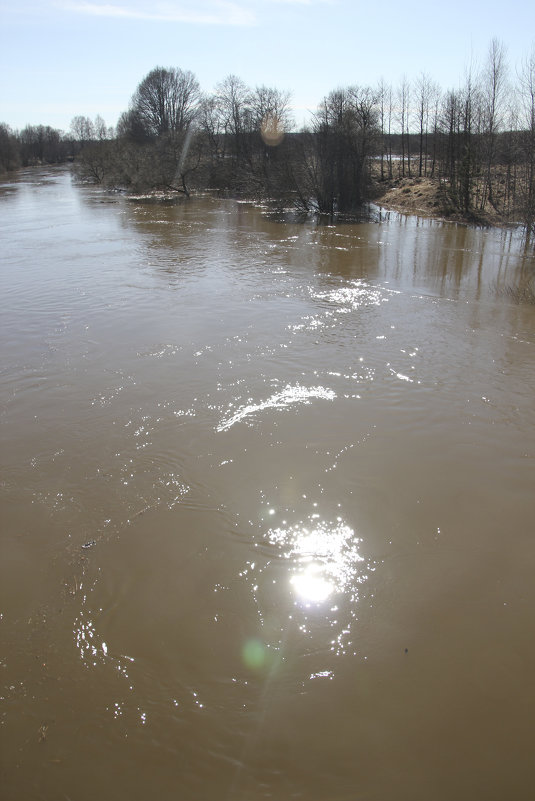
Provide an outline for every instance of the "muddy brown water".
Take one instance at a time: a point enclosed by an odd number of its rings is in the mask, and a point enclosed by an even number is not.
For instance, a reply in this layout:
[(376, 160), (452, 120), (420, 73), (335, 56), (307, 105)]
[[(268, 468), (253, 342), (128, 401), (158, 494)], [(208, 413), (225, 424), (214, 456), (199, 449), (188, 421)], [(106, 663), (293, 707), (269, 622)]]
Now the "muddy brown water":
[(29, 170), (0, 186), (1, 285), (1, 349), (0, 792), (2, 799), (245, 801), (466, 801), (534, 798), (535, 552), (535, 307), (516, 303), (503, 289), (521, 285), (535, 268), (518, 235), (377, 212), (370, 222), (334, 226), (275, 219), (254, 205), (204, 197), (174, 206), (136, 204), (72, 182), (68, 171)]

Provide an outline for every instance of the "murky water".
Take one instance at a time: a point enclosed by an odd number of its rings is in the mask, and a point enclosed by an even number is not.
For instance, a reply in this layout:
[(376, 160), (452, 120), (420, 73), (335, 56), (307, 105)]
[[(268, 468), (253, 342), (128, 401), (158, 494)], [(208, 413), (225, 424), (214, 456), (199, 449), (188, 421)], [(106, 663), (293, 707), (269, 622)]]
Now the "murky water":
[(28, 171), (0, 188), (1, 406), (2, 468), (0, 730), (2, 799), (245, 801), (302, 799), (306, 801), (484, 801), (533, 797), (535, 546), (535, 307), (515, 304), (501, 289), (521, 283), (535, 268), (516, 235), (386, 215), (360, 225), (323, 226), (275, 221), (253, 205), (203, 198), (178, 206), (136, 205), (72, 183), (67, 172)]

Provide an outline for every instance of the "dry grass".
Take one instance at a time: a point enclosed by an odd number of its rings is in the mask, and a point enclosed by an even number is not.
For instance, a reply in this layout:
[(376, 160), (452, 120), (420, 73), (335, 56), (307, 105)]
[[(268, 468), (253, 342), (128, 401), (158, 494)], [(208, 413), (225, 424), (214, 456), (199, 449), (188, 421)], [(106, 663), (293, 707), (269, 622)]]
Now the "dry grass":
[(379, 196), (377, 198), (378, 202), (386, 207), (403, 213), (414, 214), (429, 217), (447, 217), (447, 209), (444, 203), (443, 193), (441, 193), (439, 181), (426, 178), (403, 178), (386, 185), (378, 185)]
[(375, 201), (386, 207), (403, 213), (488, 226), (509, 226), (514, 224), (512, 219), (499, 211), (506, 205), (503, 193), (505, 179), (497, 169), (495, 173), (494, 190), (497, 202), (495, 207), (488, 203), (483, 211), (474, 211), (469, 214), (464, 214), (455, 208), (448, 196), (447, 184), (438, 178), (418, 177), (407, 177), (381, 182), (378, 178), (378, 166), (374, 166), (374, 183), (376, 194)]

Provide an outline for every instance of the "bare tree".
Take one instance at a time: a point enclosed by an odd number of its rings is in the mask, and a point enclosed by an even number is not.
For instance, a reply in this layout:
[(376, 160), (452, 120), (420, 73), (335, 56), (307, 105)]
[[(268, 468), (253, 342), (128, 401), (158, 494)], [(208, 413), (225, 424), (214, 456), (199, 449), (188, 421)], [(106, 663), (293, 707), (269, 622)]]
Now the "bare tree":
[(346, 213), (354, 210), (365, 200), (369, 178), (369, 157), (376, 152), (379, 134), (379, 114), (377, 93), (369, 88), (353, 86), (331, 92), (320, 105), (314, 118), (311, 156), (309, 160), (309, 174), (313, 180), (310, 191), (315, 197), (318, 211), (332, 215), (336, 212)]
[(148, 134), (155, 137), (172, 132), (184, 132), (189, 128), (196, 116), (200, 99), (200, 87), (192, 72), (174, 68), (167, 69), (158, 67), (150, 72), (140, 83), (132, 99), (131, 109), (135, 114), (137, 120), (145, 129)]
[(216, 105), (221, 122), (221, 127), (230, 144), (230, 155), (237, 163), (246, 158), (248, 134), (254, 129), (254, 114), (252, 106), (252, 95), (250, 90), (242, 80), (234, 75), (229, 75), (216, 88)]
[(380, 141), (380, 171), (381, 181), (385, 180), (385, 175), (384, 164), (386, 159), (388, 166), (388, 178), (392, 180), (392, 156), (391, 127), (393, 110), (392, 93), (392, 86), (386, 84), (382, 77), (378, 85), (377, 94), (379, 109), (379, 115), (381, 136)]
[(482, 102), (484, 126), (483, 133), (483, 140), (485, 152), (485, 178), (480, 205), (482, 211), (487, 201), (494, 206), (495, 202), (493, 190), (492, 169), (496, 153), (497, 136), (502, 124), (503, 106), (506, 89), (507, 69), (504, 46), (497, 39), (493, 39), (490, 45), (486, 65), (483, 72), (482, 81), (483, 93)]
[(95, 137), (95, 130), (94, 125), (90, 118), (86, 116), (78, 115), (73, 118), (70, 125), (70, 131), (73, 139), (81, 145), (91, 142)]
[(271, 146), (279, 144), (284, 136), (293, 126), (293, 120), (290, 109), (290, 93), (275, 88), (263, 86), (257, 87), (251, 97), (251, 104), (253, 115), (253, 123), (266, 145)]
[(464, 87), (459, 96), (460, 104), (459, 112), (460, 114), (458, 135), (459, 141), (458, 190), (458, 205), (464, 213), (471, 213), (473, 203), (474, 181), (479, 168), (478, 151), (474, 134), (474, 117), (478, 100), (478, 93), (470, 70), (467, 75)]
[(103, 141), (111, 137), (109, 135), (109, 130), (106, 125), (105, 121), (99, 114), (94, 118), (93, 126), (95, 137), (98, 141)]
[(454, 199), (454, 205), (457, 205), (455, 198), (456, 191), (458, 156), (458, 134), (460, 127), (460, 109), (461, 103), (459, 92), (455, 90), (450, 90), (443, 96), (442, 110), (440, 122), (441, 136), (443, 144), (441, 158), (441, 176), (447, 179), (450, 189), (450, 194)]
[(432, 100), (435, 87), (430, 77), (426, 73), (421, 73), (416, 83), (418, 129), (419, 137), (419, 148), (418, 171), (419, 178), (427, 174), (429, 127)]
[(433, 178), (435, 173), (437, 158), (439, 131), (440, 110), (442, 101), (442, 91), (438, 85), (439, 84), (434, 84), (431, 93), (430, 104), (431, 102), (432, 125), (430, 126), (432, 129), (432, 143), (431, 162), (430, 177)]
[(408, 176), (411, 177), (410, 138), (409, 140), (410, 118), (410, 100), (411, 88), (410, 83), (404, 75), (401, 84), (398, 90), (398, 116), (400, 125), (401, 137), (401, 174), (405, 178), (405, 155), (407, 156)]
[(523, 116), (524, 131), (523, 136), (523, 154), (525, 166), (525, 175), (522, 183), (521, 200), (521, 214), (526, 230), (526, 235), (528, 239), (535, 234), (535, 46), (529, 55), (523, 62), (519, 76), (520, 86), (521, 112)]

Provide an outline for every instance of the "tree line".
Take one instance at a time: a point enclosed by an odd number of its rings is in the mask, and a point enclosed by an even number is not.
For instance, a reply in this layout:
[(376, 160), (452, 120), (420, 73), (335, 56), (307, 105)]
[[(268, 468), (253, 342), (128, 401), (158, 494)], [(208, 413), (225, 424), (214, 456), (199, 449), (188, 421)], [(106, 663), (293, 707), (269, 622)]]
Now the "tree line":
[(73, 118), (69, 132), (65, 133), (61, 130), (46, 125), (28, 125), (20, 131), (13, 131), (6, 123), (0, 123), (0, 174), (12, 171), (24, 167), (46, 164), (59, 164), (74, 160), (86, 145), (93, 144), (98, 141), (111, 140), (115, 135), (113, 128), (107, 128), (103, 119), (99, 115), (93, 121), (86, 117), (78, 116)]
[(203, 93), (194, 73), (182, 69), (157, 67), (141, 80), (115, 130), (108, 129), (101, 118), (74, 117), (68, 135), (45, 126), (28, 126), (19, 134), (0, 124), (0, 169), (75, 158), (81, 179), (138, 193), (161, 191), (187, 195), (196, 190), (213, 189), (223, 193), (271, 200), (281, 206), (324, 214), (351, 214), (364, 202), (379, 196), (385, 187), (407, 178), (432, 179), (438, 184), (442, 213), (458, 214), (467, 219), (482, 219), (490, 209), (505, 221), (523, 223), (528, 233), (535, 233), (535, 48), (511, 80), (504, 48), (498, 40), (492, 40), (482, 69), (468, 71), (462, 86), (445, 92), (424, 72), (413, 82), (404, 77), (396, 88), (382, 80), (377, 87), (350, 86), (335, 89), (320, 102), (308, 125), (297, 131), (292, 117), (289, 93), (267, 86), (251, 88), (233, 74), (221, 82), (211, 94)]

